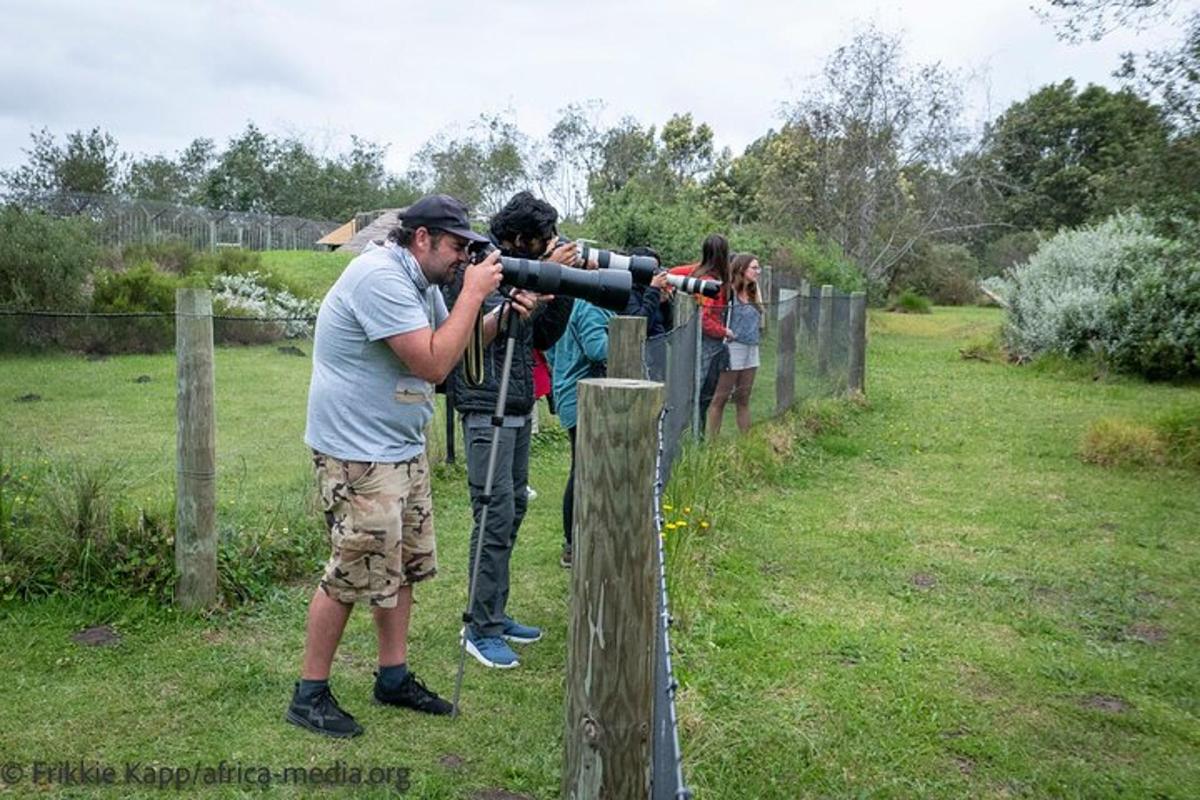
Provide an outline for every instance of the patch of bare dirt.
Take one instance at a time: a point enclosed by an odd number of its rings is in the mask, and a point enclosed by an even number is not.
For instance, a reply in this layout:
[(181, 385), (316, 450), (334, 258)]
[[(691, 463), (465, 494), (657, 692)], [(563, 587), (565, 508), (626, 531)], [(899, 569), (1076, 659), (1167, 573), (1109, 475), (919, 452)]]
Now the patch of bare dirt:
[(101, 647), (120, 645), (121, 637), (114, 629), (107, 625), (101, 625), (88, 628), (73, 634), (71, 638), (73, 642), (84, 646)]
[(1165, 628), (1151, 623), (1139, 622), (1132, 624), (1125, 629), (1124, 635), (1127, 640), (1137, 641), (1150, 645), (1160, 644), (1167, 640), (1168, 634)]
[(1087, 708), (1103, 711), (1109, 713), (1123, 713), (1129, 710), (1131, 706), (1127, 701), (1117, 696), (1101, 694), (1093, 694), (1082, 698), (1082, 705)]
[(919, 589), (931, 589), (937, 586), (938, 582), (936, 577), (930, 574), (921, 572), (913, 574), (909, 579), (912, 585)]

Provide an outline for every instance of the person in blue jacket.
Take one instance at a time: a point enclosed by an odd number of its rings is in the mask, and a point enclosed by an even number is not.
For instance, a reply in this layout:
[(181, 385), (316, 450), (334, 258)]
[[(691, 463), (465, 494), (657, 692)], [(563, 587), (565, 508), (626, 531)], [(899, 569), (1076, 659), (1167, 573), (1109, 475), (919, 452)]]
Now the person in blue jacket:
[(560, 422), (567, 431), (571, 448), (571, 466), (563, 498), (563, 525), (564, 541), (560, 563), (567, 568), (571, 566), (572, 558), (576, 428), (577, 424), (577, 384), (580, 379), (601, 377), (605, 374), (608, 350), (608, 320), (615, 314), (585, 301), (576, 299), (566, 329), (551, 353), (553, 394)]

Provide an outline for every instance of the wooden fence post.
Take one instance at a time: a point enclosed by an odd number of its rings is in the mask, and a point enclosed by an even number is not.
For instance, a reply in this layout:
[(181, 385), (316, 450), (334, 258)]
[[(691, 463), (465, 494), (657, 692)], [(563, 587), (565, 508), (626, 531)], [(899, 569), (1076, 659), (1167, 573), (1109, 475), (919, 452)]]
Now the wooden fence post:
[(646, 336), (647, 322), (645, 318), (633, 316), (614, 316), (608, 320), (608, 348), (607, 377), (642, 380), (646, 378), (643, 355), (643, 347)]
[(849, 318), (849, 360), (848, 391), (852, 394), (865, 392), (866, 318), (866, 294), (862, 292), (853, 292), (850, 297)]
[(821, 289), (819, 311), (817, 323), (817, 372), (824, 377), (830, 371), (832, 348), (833, 296), (834, 290), (831, 285), (823, 285)]
[(177, 419), (176, 533), (175, 552), (178, 581), (175, 600), (181, 608), (188, 611), (210, 607), (217, 600), (217, 545), (215, 527), (215, 429), (212, 300), (209, 290), (180, 288), (176, 292)]
[(808, 280), (801, 280), (798, 291), (797, 304), (797, 330), (804, 343), (805, 352), (811, 354), (811, 346), (808, 342), (809, 336), (809, 311), (811, 290)]
[(776, 414), (782, 413), (792, 406), (795, 396), (796, 348), (796, 327), (797, 315), (796, 310), (799, 304), (799, 298), (793, 298), (787, 302), (786, 307), (779, 307), (778, 335), (776, 369)]
[(586, 800), (597, 798), (648, 798), (650, 793), (653, 690), (655, 665), (657, 547), (653, 508), (658, 416), (663, 403), (663, 385), (655, 382), (606, 378), (578, 382), (578, 427), (575, 502), (575, 535), (566, 666), (565, 762), (560, 796)]

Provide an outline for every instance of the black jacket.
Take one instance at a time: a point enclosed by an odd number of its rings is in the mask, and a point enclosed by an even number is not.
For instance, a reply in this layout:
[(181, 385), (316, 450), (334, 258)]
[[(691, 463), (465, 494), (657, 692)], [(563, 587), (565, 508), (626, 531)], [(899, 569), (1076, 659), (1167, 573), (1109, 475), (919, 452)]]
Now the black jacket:
[[(546, 351), (553, 346), (565, 331), (573, 306), (573, 297), (556, 296), (555, 300), (539, 308), (529, 320), (521, 320), (515, 313), (511, 317), (515, 329), (514, 350), (504, 415), (523, 416), (531, 412), (535, 401), (533, 385), (533, 349)], [(465, 381), (464, 365), (461, 360), (448, 377), (446, 388), (456, 410), (464, 414), (474, 412), (494, 415), (499, 391), (499, 384), (508, 338), (503, 330), (485, 349), (483, 383), (473, 387)], [(441, 288), (447, 305), (451, 309), (461, 290), (464, 268), (460, 268), (452, 282)], [(500, 304), (504, 298), (494, 292), (484, 302), (484, 312)]]

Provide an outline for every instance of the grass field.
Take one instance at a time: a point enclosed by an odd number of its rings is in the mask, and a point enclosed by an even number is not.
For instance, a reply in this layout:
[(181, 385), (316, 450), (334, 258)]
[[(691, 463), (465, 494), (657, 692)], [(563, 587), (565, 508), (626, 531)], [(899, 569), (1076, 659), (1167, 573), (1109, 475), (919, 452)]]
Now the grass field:
[[(1200, 475), (1168, 467), (1104, 469), (1079, 460), (1079, 442), (1091, 421), (1107, 415), (1137, 419), (1200, 405), (1198, 390), (963, 360), (957, 348), (996, 328), (996, 311), (938, 308), (932, 316), (872, 315), (867, 407), (806, 438), (768, 483), (755, 487), (735, 474), (720, 475), (726, 511), (687, 551), (696, 560), (685, 623), (675, 635), (686, 773), (698, 796), (724, 798), (869, 797), (1193, 797), (1200, 793), (1200, 581)], [(185, 618), (138, 600), (57, 599), (0, 605), (1, 761), (24, 764), (39, 760), (215, 766), (220, 760), (272, 766), (405, 766), (411, 770), (411, 797), (557, 796), (561, 751), (567, 575), (558, 566), (558, 504), (567, 464), (564, 441), (548, 436), (533, 455), (532, 483), (538, 490), (514, 558), (513, 608), (517, 616), (546, 626), (546, 640), (522, 649), (522, 668), (498, 675), (468, 664), (463, 718), (449, 722), (369, 705), (374, 639), (366, 614), (355, 614), (335, 667), (334, 689), (368, 731), (352, 742), (324, 742), (282, 723), (281, 716), (298, 665), (311, 580), (279, 587), (264, 599), (203, 619)], [(0, 359), (0, 450), (122, 462), (133, 494), (149, 503), (169, 503), (174, 441), (171, 356), (113, 358), (98, 362), (60, 356)], [(228, 348), (217, 357), (221, 513), (266, 524), (279, 502), (302, 503), (308, 468), (300, 439), (308, 361), (267, 348)], [(468, 509), (462, 472), (447, 471), (435, 486), (442, 576), (417, 593), (411, 664), (437, 691), (449, 693), (458, 654), (453, 634), (464, 599)], [(109, 622), (123, 638), (116, 648), (82, 648), (69, 638), (82, 627)], [(27, 392), (43, 396), (38, 403), (11, 402)]]

